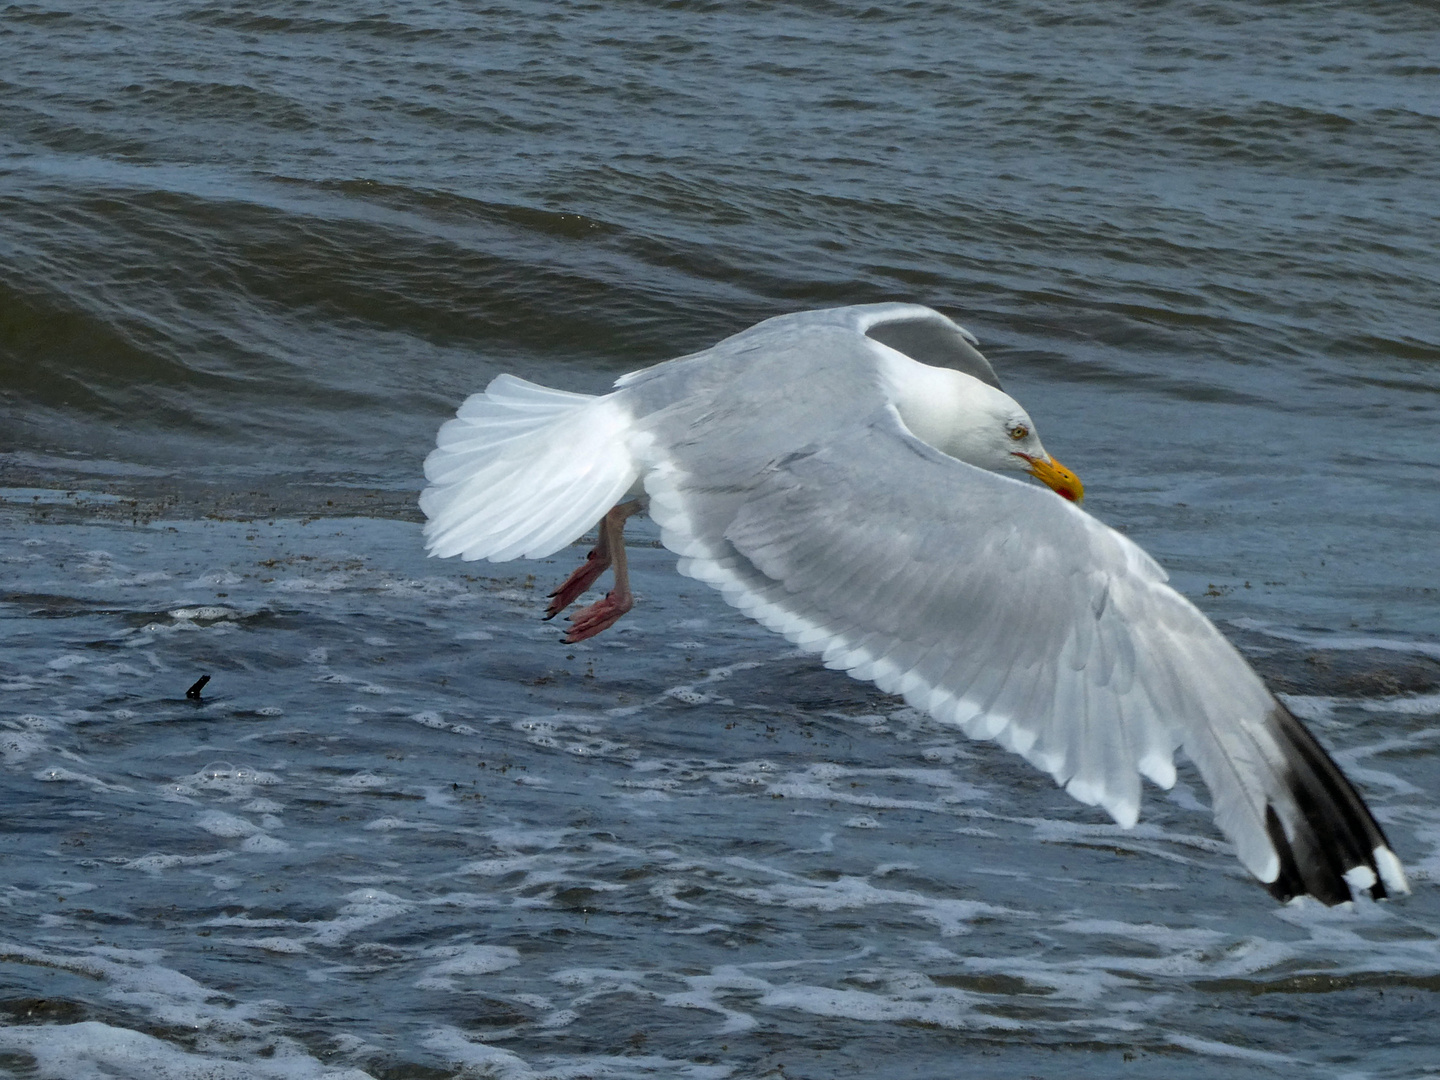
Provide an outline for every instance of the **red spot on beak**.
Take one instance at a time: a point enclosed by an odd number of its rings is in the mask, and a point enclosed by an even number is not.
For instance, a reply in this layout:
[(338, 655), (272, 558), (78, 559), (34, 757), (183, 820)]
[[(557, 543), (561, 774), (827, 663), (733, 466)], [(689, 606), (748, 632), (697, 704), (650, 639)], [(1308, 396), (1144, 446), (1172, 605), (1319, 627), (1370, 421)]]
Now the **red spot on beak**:
[(1052, 458), (1048, 460), (1034, 457), (1021, 452), (1011, 452), (1026, 461), (1029, 467), (1026, 471), (1031, 475), (1040, 480), (1066, 500), (1078, 503), (1083, 500), (1084, 488), (1077, 476), (1058, 461)]

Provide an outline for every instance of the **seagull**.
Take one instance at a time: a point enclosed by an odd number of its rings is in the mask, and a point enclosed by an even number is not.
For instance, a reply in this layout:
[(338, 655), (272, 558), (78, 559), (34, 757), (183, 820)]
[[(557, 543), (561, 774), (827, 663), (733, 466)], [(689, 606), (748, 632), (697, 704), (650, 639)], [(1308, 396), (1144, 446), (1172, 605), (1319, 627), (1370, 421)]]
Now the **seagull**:
[(772, 318), (701, 351), (625, 375), (603, 397), (573, 393), (502, 375), (464, 402), (425, 461), (424, 535), (430, 555), (495, 561), (549, 556), (598, 526), (598, 541), (583, 563), (552, 595), (546, 619), (568, 608), (610, 568), (615, 584), (605, 597), (572, 615), (566, 642), (584, 641), (612, 625), (632, 607), (622, 530), (630, 515), (648, 511), (683, 573), (715, 587), (727, 602), (810, 653), (976, 739), (992, 740), (1044, 771), (1081, 803), (1100, 806), (1123, 828), (1139, 820), (1142, 776), (1166, 790), (1176, 782), (1175, 750), (1184, 750), (1210, 789), (1215, 819), (1246, 869), (1282, 902), (1307, 894), (1329, 905), (1409, 893), (1404, 869), (1362, 798), (1322, 747), (1201, 612), (1166, 583), (1167, 573), (1134, 543), (1083, 511), (1080, 480), (1046, 451), (1027, 412), (1005, 392), (973, 336), (942, 314), (920, 305), (887, 303), (802, 312)]

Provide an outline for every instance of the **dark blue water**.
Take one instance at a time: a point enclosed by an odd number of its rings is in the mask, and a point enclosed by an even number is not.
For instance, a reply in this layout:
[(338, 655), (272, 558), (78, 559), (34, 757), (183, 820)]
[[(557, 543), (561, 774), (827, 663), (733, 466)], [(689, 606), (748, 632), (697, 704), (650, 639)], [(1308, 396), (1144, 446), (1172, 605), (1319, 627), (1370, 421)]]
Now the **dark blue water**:
[[(1421, 1076), (1437, 1061), (1440, 647), (1435, 536), (1440, 533), (1440, 201), (1440, 17), (1430, 4), (608, 3), (194, 5), (126, 0), (104, 5), (14, 4), (0, 9), (0, 776), (0, 1070), (18, 1076), (609, 1077), (1167, 1075)], [(636, 612), (588, 647), (560, 647), (539, 602), (583, 552), (497, 567), (424, 561), (413, 502), (436, 426), (500, 370), (583, 391), (786, 310), (884, 299), (929, 302), (971, 328), (1054, 452), (1085, 479), (1088, 509), (1145, 545), (1305, 717), (1367, 794), (1417, 886), (1410, 900), (1351, 912), (1272, 907), (1213, 832), (1198, 783), (1148, 794), (1139, 829), (1125, 834), (1013, 761), (799, 656), (641, 547)], [(213, 676), (202, 703), (183, 698), (201, 671)]]

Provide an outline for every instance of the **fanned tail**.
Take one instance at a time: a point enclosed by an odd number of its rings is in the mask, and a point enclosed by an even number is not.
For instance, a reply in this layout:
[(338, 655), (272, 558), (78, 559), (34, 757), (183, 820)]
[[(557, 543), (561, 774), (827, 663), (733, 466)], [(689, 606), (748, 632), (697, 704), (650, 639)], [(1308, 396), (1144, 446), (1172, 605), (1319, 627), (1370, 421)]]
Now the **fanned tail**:
[(483, 393), (472, 395), (439, 431), (436, 448), (425, 460), (426, 487), (418, 503), (429, 520), (424, 528), (427, 550), (434, 556), (503, 561), (519, 557), (542, 558), (573, 542), (596, 523), (635, 483), (639, 473), (626, 442), (631, 417), (610, 397), (598, 397), (549, 389), (506, 374), (494, 379)]

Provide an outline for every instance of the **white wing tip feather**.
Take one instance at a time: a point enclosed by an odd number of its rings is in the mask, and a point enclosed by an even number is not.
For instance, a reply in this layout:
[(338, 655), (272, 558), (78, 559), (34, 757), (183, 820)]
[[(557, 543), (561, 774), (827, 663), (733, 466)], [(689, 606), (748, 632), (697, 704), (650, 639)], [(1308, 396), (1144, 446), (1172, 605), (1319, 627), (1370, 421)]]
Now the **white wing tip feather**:
[(1376, 847), (1373, 852), (1375, 862), (1380, 874), (1380, 878), (1386, 889), (1398, 895), (1405, 895), (1411, 893), (1411, 888), (1401, 863), (1395, 854), (1387, 847)]
[(1140, 806), (1138, 801), (1126, 799), (1105, 804), (1105, 807), (1117, 824), (1126, 829), (1132, 828), (1138, 823)]
[(1170, 790), (1176, 782), (1177, 774), (1172, 755), (1152, 751), (1142, 756), (1138, 763), (1138, 768), (1141, 774), (1164, 790)]
[(977, 710), (977, 714), (971, 722), (974, 732), (974, 737), (986, 740), (994, 740), (1011, 722), (1007, 716), (994, 712), (984, 713)]
[(1016, 753), (1029, 760), (1030, 753), (1039, 735), (1039, 730), (1032, 728), (1025, 728), (1012, 723), (1002, 730), (996, 737), (996, 741), (1003, 748)]
[(1344, 872), (1343, 876), (1346, 882), (1354, 893), (1370, 890), (1377, 882), (1377, 874), (1367, 865), (1357, 865)]
[(1278, 854), (1271, 848), (1256, 855), (1250, 852), (1237, 840), (1236, 842), (1237, 854), (1242, 864), (1261, 882), (1268, 885), (1275, 882), (1280, 877), (1281, 862)]

